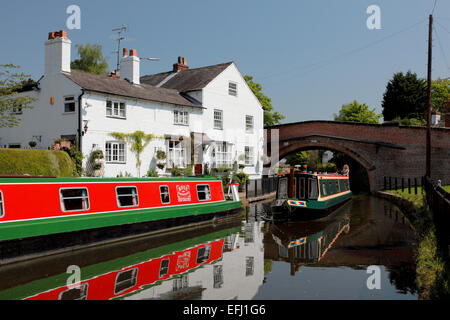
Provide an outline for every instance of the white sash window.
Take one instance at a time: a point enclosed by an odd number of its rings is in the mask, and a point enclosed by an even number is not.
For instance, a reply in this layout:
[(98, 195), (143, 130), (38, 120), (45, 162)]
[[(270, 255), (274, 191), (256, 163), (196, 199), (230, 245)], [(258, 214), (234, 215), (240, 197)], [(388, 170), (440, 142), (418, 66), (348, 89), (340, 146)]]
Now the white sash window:
[(214, 168), (231, 168), (232, 164), (232, 156), (231, 151), (232, 147), (230, 143), (224, 142), (217, 142), (214, 147), (212, 152), (213, 164)]
[(176, 167), (180, 168), (184, 168), (186, 164), (186, 150), (182, 142), (183, 141), (171, 140), (167, 140), (167, 167), (169, 168)]

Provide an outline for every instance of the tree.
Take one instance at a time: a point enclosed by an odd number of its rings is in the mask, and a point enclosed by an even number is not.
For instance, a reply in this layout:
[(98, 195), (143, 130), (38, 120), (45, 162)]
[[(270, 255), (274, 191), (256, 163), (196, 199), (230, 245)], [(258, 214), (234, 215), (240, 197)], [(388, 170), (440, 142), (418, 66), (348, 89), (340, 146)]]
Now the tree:
[(86, 44), (85, 46), (81, 45), (76, 45), (80, 59), (73, 60), (71, 64), (71, 68), (84, 71), (95, 74), (104, 75), (108, 74), (109, 67), (107, 62), (102, 53), (102, 46), (97, 44)]
[(271, 99), (262, 93), (262, 87), (260, 84), (253, 81), (253, 77), (247, 75), (243, 77), (250, 88), (259, 101), (263, 108), (264, 112), (264, 126), (272, 126), (280, 123), (284, 116), (273, 110), (274, 109), (271, 103)]
[(369, 106), (365, 104), (359, 104), (355, 99), (352, 103), (346, 104), (342, 106), (340, 110), (338, 115), (334, 114), (334, 121), (345, 121), (367, 123), (371, 123), (378, 124), (379, 120), (382, 116), (381, 114), (377, 114), (374, 109), (369, 110)]
[(25, 87), (28, 87), (34, 83), (32, 79), (27, 79), (28, 75), (14, 72), (14, 69), (18, 69), (21, 67), (10, 64), (0, 65), (0, 127), (12, 127), (20, 125), (21, 120), (19, 115), (23, 112), (24, 109), (30, 109), (34, 107), (30, 104), (38, 99), (25, 95), (19, 93), (25, 90)]
[(427, 100), (427, 85), (425, 80), (418, 78), (416, 74), (409, 71), (404, 75), (402, 72), (394, 74), (393, 78), (388, 83), (383, 98), (382, 104), (384, 120), (387, 121), (397, 118), (411, 118), (422, 119), (426, 118)]
[(138, 177), (140, 177), (141, 158), (140, 157), (143, 151), (150, 142), (157, 137), (152, 134), (147, 134), (142, 131), (136, 131), (132, 133), (126, 133), (114, 132), (110, 133), (111, 136), (125, 143), (130, 143), (130, 150), (135, 153), (136, 159), (136, 165), (138, 172)]
[(432, 81), (432, 107), (434, 110), (438, 110), (442, 115), (446, 112), (445, 108), (445, 104), (450, 98), (450, 79), (443, 79), (439, 78), (437, 79)]
[(291, 166), (299, 165), (304, 166), (302, 165), (308, 164), (309, 157), (308, 155), (308, 151), (299, 151), (301, 152), (292, 153), (286, 156), (286, 163), (290, 165)]

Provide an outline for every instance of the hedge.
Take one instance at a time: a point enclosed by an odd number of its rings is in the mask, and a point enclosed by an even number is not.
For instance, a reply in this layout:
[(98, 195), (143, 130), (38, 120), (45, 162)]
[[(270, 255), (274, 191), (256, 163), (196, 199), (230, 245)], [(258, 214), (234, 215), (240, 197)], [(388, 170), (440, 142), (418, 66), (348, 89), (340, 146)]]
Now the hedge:
[(65, 151), (47, 150), (15, 149), (4, 149), (0, 148), (0, 174), (11, 175), (15, 175), (28, 174), (34, 176), (41, 175), (46, 176), (71, 177), (76, 175), (76, 169), (69, 155)]

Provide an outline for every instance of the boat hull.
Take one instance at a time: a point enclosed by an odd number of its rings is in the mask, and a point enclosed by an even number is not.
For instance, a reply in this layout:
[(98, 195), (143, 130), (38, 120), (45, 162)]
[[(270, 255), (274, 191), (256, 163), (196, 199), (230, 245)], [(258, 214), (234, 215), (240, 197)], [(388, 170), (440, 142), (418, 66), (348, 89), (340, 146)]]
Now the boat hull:
[[(294, 199), (277, 200), (274, 206), (272, 206), (272, 211), (274, 218), (293, 218), (303, 220), (313, 220), (323, 218), (336, 210), (348, 202), (352, 200), (352, 193), (348, 193), (348, 194), (332, 199), (324, 201), (313, 201), (309, 200), (305, 201), (301, 201)], [(288, 203), (296, 203), (300, 203), (300, 205), (293, 205)]]
[[(15, 238), (0, 241), (0, 263), (8, 263), (13, 262), (34, 256), (39, 256), (63, 252), (77, 248), (84, 248), (94, 245), (98, 245), (153, 234), (188, 228), (205, 224), (220, 223), (234, 217), (240, 217), (241, 209), (241, 203), (228, 201), (220, 206), (216, 204), (214, 212), (211, 208), (190, 208), (189, 214), (179, 207), (177, 216), (168, 213), (152, 212), (152, 215), (158, 215), (157, 219), (117, 225), (116, 219), (101, 219), (101, 223), (94, 227), (94, 222), (70, 220), (72, 224), (69, 228), (65, 221), (60, 223), (53, 221), (53, 227), (44, 222), (42, 227), (22, 225), (29, 230), (21, 230), (29, 235), (33, 233), (37, 235), (20, 238), (18, 233), (7, 229), (0, 232), (9, 231), (9, 236)], [(90, 228), (80, 229), (82, 225), (89, 225)], [(143, 220), (142, 212), (140, 212), (140, 219), (135, 218), (134, 220)], [(50, 234), (50, 229), (58, 231)], [(16, 226), (20, 230), (20, 225)]]

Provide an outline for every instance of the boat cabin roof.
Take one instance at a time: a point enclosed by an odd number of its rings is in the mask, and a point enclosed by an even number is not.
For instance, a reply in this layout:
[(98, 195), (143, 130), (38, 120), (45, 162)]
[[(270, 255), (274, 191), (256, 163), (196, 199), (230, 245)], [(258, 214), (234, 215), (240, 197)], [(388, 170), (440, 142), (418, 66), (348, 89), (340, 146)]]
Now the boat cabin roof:
[(136, 182), (155, 182), (162, 181), (160, 182), (181, 181), (222, 181), (215, 177), (208, 176), (198, 177), (159, 177), (137, 178), (105, 178), (83, 177), (48, 177), (26, 176), (0, 176), (0, 184), (5, 183), (73, 183), (79, 183), (90, 182), (88, 183), (103, 182), (129, 183)]

